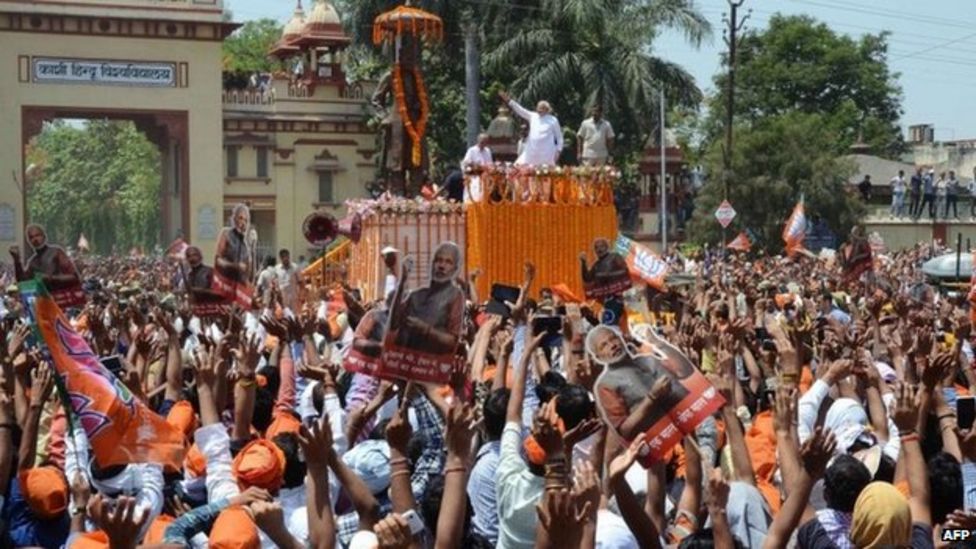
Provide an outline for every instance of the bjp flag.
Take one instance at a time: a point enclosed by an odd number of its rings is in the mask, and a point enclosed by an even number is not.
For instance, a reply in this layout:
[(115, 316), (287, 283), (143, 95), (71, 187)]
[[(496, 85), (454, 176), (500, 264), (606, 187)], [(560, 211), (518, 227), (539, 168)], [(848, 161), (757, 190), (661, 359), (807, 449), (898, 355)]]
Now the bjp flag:
[(122, 382), (102, 365), (83, 337), (74, 330), (42, 283), (37, 280), (23, 283), (19, 286), (38, 342), (47, 353), (62, 383), (71, 412), (72, 419), (83, 427), (99, 465), (103, 467), (122, 464), (151, 462), (181, 468), (184, 456), (184, 435), (136, 398)]
[(804, 248), (803, 245), (805, 238), (807, 224), (803, 199), (801, 198), (799, 202), (795, 205), (793, 212), (785, 224), (782, 236), (785, 244), (787, 255), (791, 257)]
[(744, 232), (742, 232), (732, 241), (725, 246), (729, 249), (745, 253), (750, 250), (752, 244), (748, 235)]
[(665, 290), (665, 280), (668, 269), (667, 263), (650, 249), (637, 243), (623, 235), (619, 235), (615, 243), (615, 251), (624, 257), (632, 278), (641, 281), (658, 290)]

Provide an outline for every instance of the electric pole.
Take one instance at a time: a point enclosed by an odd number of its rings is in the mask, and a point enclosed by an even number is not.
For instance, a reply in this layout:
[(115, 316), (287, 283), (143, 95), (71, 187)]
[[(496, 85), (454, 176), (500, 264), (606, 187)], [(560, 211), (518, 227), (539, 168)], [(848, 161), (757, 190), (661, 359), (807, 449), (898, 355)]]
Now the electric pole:
[(732, 166), (734, 105), (736, 60), (737, 46), (737, 33), (742, 30), (749, 14), (745, 15), (740, 22), (738, 18), (738, 8), (744, 4), (745, 0), (727, 0), (730, 7), (730, 13), (728, 17), (723, 17), (723, 21), (728, 25), (725, 31), (725, 42), (728, 48), (728, 68), (725, 140), (723, 151), (723, 181), (724, 197), (728, 199), (728, 189)]

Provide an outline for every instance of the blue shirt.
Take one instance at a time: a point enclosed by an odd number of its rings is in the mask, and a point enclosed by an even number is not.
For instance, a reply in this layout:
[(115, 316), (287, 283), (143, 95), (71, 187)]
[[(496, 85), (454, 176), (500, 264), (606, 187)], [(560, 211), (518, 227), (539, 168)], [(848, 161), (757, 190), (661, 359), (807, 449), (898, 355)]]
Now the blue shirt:
[(39, 546), (49, 549), (58, 549), (64, 545), (70, 532), (70, 519), (67, 513), (63, 513), (57, 518), (46, 520), (38, 519), (31, 511), (22, 493), (19, 480), (16, 476), (10, 484), (10, 493), (3, 510), (3, 518), (7, 525), (9, 538), (15, 547), (34, 546)]
[(500, 456), (500, 441), (491, 441), (482, 446), (478, 451), (475, 464), (472, 469), (468, 481), (467, 492), (473, 511), (473, 515), (471, 523), (475, 532), (484, 537), (493, 544), (497, 543), (498, 533), (498, 518), (497, 513), (496, 482), (495, 478)]
[(933, 179), (931, 175), (925, 175), (923, 178), (924, 194), (933, 194), (934, 190), (933, 185)]

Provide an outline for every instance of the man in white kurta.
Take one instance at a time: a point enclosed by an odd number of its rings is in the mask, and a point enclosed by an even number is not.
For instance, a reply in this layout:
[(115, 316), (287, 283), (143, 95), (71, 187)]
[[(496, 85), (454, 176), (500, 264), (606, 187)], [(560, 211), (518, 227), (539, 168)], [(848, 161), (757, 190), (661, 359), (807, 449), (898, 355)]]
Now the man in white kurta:
[[(487, 146), (488, 134), (484, 133), (478, 135), (477, 143), (468, 149), (462, 162), (462, 168), (465, 172), (472, 168), (487, 167), (493, 163), (492, 152)], [(469, 185), (465, 188), (464, 197), (464, 202), (480, 201), (482, 196), (480, 181), (480, 175), (474, 174), (469, 177)]]
[(501, 92), (500, 96), (509, 106), (515, 114), (529, 122), (529, 133), (525, 140), (525, 148), (516, 161), (516, 165), (528, 165), (532, 166), (557, 165), (559, 155), (563, 148), (564, 144), (562, 132), (559, 122), (556, 117), (551, 114), (551, 107), (547, 101), (540, 101), (537, 105), (535, 112), (529, 111), (513, 100), (506, 92)]

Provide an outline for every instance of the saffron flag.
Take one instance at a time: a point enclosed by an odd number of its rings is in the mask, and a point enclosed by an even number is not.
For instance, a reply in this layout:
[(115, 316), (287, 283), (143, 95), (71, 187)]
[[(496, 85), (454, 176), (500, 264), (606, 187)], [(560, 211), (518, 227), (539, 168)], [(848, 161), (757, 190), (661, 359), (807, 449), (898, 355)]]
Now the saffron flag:
[(748, 252), (751, 248), (752, 243), (751, 242), (748, 235), (744, 232), (741, 232), (734, 240), (728, 243), (726, 247), (735, 251), (744, 252)]
[(102, 365), (83, 337), (72, 327), (42, 283), (36, 280), (21, 283), (20, 288), (37, 340), (46, 351), (62, 383), (72, 419), (84, 429), (98, 464), (103, 467), (132, 463), (159, 463), (179, 470), (184, 458), (184, 435), (132, 394), (123, 382)]
[(782, 236), (785, 244), (787, 255), (791, 257), (802, 250), (806, 234), (806, 227), (807, 223), (806, 219), (803, 198), (795, 205), (794, 210), (785, 224)]
[(183, 260), (184, 259), (186, 250), (189, 246), (182, 238), (178, 238), (169, 245), (166, 251), (166, 256), (171, 258)]
[(622, 235), (618, 235), (615, 245), (616, 252), (625, 258), (631, 277), (642, 281), (654, 288), (660, 290), (665, 290), (665, 280), (668, 269), (667, 263), (650, 249), (637, 243)]

